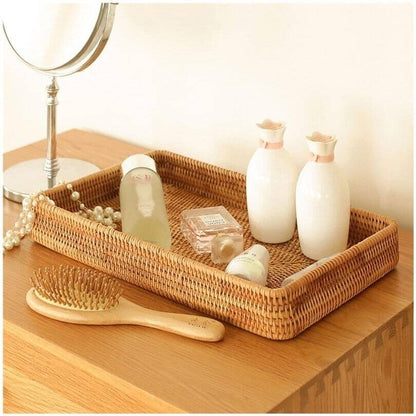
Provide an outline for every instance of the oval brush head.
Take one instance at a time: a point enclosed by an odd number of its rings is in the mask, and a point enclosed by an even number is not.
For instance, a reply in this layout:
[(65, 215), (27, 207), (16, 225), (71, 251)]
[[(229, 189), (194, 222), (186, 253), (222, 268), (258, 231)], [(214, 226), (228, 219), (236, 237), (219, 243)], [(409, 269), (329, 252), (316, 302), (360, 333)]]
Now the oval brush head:
[(110, 309), (118, 305), (118, 301), (122, 292), (122, 288), (119, 281), (103, 273), (100, 273), (95, 270), (67, 265), (61, 265), (58, 267), (53, 266), (38, 269), (31, 277), (31, 281), (35, 290), (35, 294), (43, 301), (54, 305), (70, 309), (89, 311), (100, 311)]

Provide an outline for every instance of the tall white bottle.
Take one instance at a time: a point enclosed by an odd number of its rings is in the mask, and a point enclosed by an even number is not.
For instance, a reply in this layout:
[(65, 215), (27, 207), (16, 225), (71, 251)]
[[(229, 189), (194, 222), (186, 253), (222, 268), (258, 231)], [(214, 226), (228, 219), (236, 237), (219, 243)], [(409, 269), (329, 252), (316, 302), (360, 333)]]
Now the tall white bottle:
[(260, 146), (253, 155), (248, 166), (246, 180), (247, 202), (250, 229), (254, 238), (265, 243), (281, 243), (290, 240), (294, 233), (296, 220), (295, 205), (295, 194), (298, 171), (296, 165), (290, 155), (283, 147), (283, 136), (285, 129), (285, 124), (265, 120), (260, 124), (256, 124), (260, 129)]
[(304, 255), (315, 260), (330, 256), (347, 248), (350, 214), (350, 196), (348, 184), (334, 160), (334, 151), (336, 140), (334, 136), (326, 136), (314, 131), (311, 137), (307, 137), (307, 143), (310, 153), (310, 159), (300, 173), (296, 190), (297, 225), (301, 249)]
[(156, 171), (156, 166), (154, 161), (151, 157), (141, 154), (137, 154), (129, 157), (122, 162), (122, 168), (123, 176), (120, 186), (120, 210), (122, 214), (122, 231), (126, 233), (131, 234), (142, 240), (150, 242), (160, 246), (166, 249), (170, 249), (171, 245), (171, 236), (164, 199), (162, 183), (160, 178)]

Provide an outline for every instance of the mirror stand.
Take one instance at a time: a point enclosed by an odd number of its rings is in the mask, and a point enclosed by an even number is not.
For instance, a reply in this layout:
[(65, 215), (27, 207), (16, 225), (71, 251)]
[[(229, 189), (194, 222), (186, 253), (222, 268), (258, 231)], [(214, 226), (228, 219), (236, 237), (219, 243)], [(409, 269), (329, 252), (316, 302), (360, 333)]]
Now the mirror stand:
[(68, 158), (57, 158), (56, 119), (57, 95), (59, 87), (55, 76), (52, 76), (46, 88), (47, 94), (47, 144), (46, 159), (33, 159), (22, 162), (12, 166), (3, 172), (3, 195), (8, 199), (20, 203), (27, 197), (42, 190), (51, 188), (61, 181), (69, 182), (98, 171), (98, 167), (91, 163), (83, 160)]
[(57, 96), (59, 89), (59, 87), (55, 76), (51, 76), (51, 80), (46, 89), (47, 93), (47, 151), (44, 169), (48, 183), (48, 189), (56, 185), (56, 177), (59, 170), (59, 163), (57, 157), (56, 146), (57, 148), (56, 139), (56, 107), (58, 103)]
[[(3, 23), (3, 30), (7, 40), (13, 50), (20, 60), (33, 69), (51, 77), (46, 89), (47, 93), (47, 144), (46, 159), (34, 159), (25, 161), (12, 166), (3, 173), (3, 193), (5, 197), (16, 202), (22, 202), (25, 197), (43, 190), (51, 188), (62, 181), (69, 182), (98, 171), (98, 167), (84, 160), (65, 158), (57, 158), (56, 116), (57, 96), (59, 89), (56, 79), (57, 76), (66, 76), (83, 70), (93, 63), (100, 54), (106, 44), (111, 32), (114, 19), (116, 3), (86, 4), (89, 2), (71, 3), (43, 4), (31, 3), (31, 9), (22, 16), (20, 5), (10, 2), (9, 15)], [(66, 52), (61, 56), (58, 52), (57, 59), (53, 53), (45, 54), (44, 44), (50, 45), (51, 33), (57, 34), (51, 38), (62, 39), (58, 46)], [(37, 40), (31, 48), (27, 49), (27, 25), (35, 30), (30, 31), (32, 40)], [(22, 24), (23, 17), (28, 19), (24, 20), (27, 24)], [(82, 43), (78, 42), (81, 33)], [(65, 25), (56, 23), (64, 21)], [(39, 36), (34, 37), (33, 32)], [(37, 27), (43, 30), (37, 31)]]

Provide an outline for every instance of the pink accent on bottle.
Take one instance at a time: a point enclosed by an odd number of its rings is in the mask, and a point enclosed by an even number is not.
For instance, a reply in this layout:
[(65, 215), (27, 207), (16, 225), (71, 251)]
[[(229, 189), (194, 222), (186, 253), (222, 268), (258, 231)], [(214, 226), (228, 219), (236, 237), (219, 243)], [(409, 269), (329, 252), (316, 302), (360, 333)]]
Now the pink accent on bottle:
[(329, 156), (324, 156), (312, 153), (311, 151), (309, 154), (309, 160), (318, 163), (328, 163), (334, 161), (334, 154), (328, 155)]
[(266, 149), (281, 149), (283, 146), (283, 141), (277, 142), (272, 142), (264, 141), (263, 139), (259, 139), (259, 147)]

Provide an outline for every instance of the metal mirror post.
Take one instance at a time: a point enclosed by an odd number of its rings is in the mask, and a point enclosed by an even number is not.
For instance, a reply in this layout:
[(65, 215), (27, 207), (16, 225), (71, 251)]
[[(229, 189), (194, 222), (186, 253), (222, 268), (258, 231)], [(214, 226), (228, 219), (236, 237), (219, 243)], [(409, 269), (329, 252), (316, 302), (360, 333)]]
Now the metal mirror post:
[(7, 40), (15, 54), (29, 67), (50, 77), (50, 81), (47, 86), (47, 144), (46, 159), (34, 159), (22, 162), (12, 166), (4, 172), (3, 193), (5, 197), (16, 202), (20, 202), (32, 193), (55, 186), (58, 177), (68, 182), (99, 170), (96, 166), (89, 162), (77, 159), (65, 158), (58, 159), (56, 133), (56, 107), (58, 103), (57, 96), (59, 89), (56, 77), (66, 76), (85, 69), (99, 56), (109, 37), (113, 24), (116, 4), (112, 3), (58, 3), (40, 4), (36, 2), (28, 6), (34, 10), (22, 12), (16, 4), (7, 10), (3, 22), (3, 29)]

